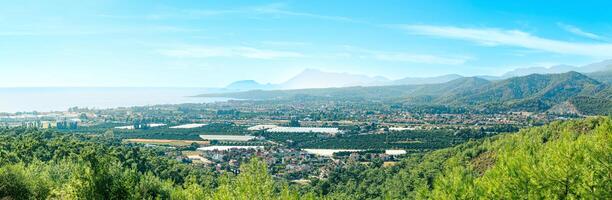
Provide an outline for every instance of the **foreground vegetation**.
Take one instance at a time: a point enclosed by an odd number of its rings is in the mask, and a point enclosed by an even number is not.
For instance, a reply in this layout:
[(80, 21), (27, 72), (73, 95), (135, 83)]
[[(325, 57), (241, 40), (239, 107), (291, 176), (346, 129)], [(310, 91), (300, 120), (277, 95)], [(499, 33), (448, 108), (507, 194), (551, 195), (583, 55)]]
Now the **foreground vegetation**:
[(599, 117), (576, 121), (557, 122), (541, 127), (524, 129), (516, 133), (499, 135), (479, 140), (473, 140), (457, 146), (428, 153), (411, 155), (396, 166), (384, 167), (379, 161), (368, 164), (354, 163), (344, 167), (338, 167), (325, 179), (314, 179), (310, 185), (303, 186), (291, 185), (270, 176), (264, 163), (256, 159), (242, 166), (240, 175), (212, 173), (209, 169), (187, 165), (161, 155), (161, 151), (124, 144), (110, 136), (102, 134), (96, 137), (86, 137), (81, 135), (29, 129), (0, 129), (0, 199), (223, 199), (427, 199), (586, 199), (612, 199), (612, 140), (612, 118)]
[(268, 174), (266, 164), (256, 159), (241, 167), (242, 174), (236, 176), (225, 174), (217, 175), (204, 168), (193, 167), (165, 157), (158, 150), (134, 146), (124, 145), (112, 139), (98, 138), (86, 138), (79, 135), (65, 134), (56, 132), (21, 129), (1, 130), (0, 167), (0, 199), (19, 199), (185, 199), (293, 199), (298, 194), (280, 183), (275, 183)]
[(326, 180), (316, 183), (315, 187), (328, 196), (338, 196), (350, 199), (435, 199), (604, 199), (610, 199), (612, 195), (612, 170), (609, 166), (612, 161), (612, 119), (608, 118), (594, 118), (578, 121), (556, 122), (546, 126), (521, 130), (517, 133), (501, 135), (478, 141), (471, 141), (455, 147), (436, 151), (420, 156), (416, 156), (403, 160), (401, 164), (393, 168), (354, 166), (336, 171)]

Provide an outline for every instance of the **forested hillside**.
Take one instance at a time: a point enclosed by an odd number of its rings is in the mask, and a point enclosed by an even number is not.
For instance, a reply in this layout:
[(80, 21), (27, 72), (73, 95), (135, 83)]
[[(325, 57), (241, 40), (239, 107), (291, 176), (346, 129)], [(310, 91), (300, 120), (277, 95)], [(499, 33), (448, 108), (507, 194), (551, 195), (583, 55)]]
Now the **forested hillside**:
[(382, 162), (354, 163), (346, 167), (338, 167), (325, 179), (313, 179), (311, 184), (305, 186), (291, 185), (272, 178), (268, 173), (264, 162), (255, 159), (241, 167), (241, 173), (236, 176), (229, 174), (215, 174), (206, 168), (183, 164), (163, 156), (156, 149), (122, 144), (108, 135), (88, 136), (30, 129), (0, 129), (0, 199), (237, 199), (458, 199), (612, 199), (612, 168), (612, 117), (598, 117), (575, 121), (555, 122), (545, 126), (525, 129), (515, 133), (504, 134), (481, 140), (471, 141), (454, 147), (423, 154), (410, 155), (398, 165), (386, 168)]
[(164, 156), (163, 152), (150, 148), (121, 144), (118, 140), (112, 139), (105, 134), (91, 138), (79, 135), (19, 128), (20, 129), (0, 129), (0, 199), (194, 199), (297, 199), (297, 192), (293, 192), (285, 185), (279, 182), (275, 183), (267, 173), (267, 169), (264, 163), (256, 159), (241, 167), (242, 174), (236, 176), (225, 174), (213, 174), (210, 169), (184, 164)]
[(592, 78), (604, 83), (611, 84), (612, 84), (612, 66), (611, 66), (605, 70), (589, 73), (587, 75)]
[(403, 160), (400, 166), (392, 168), (372, 166), (355, 165), (346, 169), (339, 169), (328, 179), (315, 184), (316, 190), (323, 191), (325, 195), (339, 199), (608, 199), (612, 198), (612, 170), (609, 166), (612, 161), (612, 121), (610, 117), (606, 118), (601, 117), (577, 121), (557, 122), (541, 127), (525, 129), (515, 133), (511, 133), (477, 141), (473, 141), (451, 148), (436, 151), (420, 156), (414, 156)]
[(595, 80), (576, 72), (570, 72), (561, 74), (550, 74), (546, 75), (534, 74), (522, 77), (517, 77), (508, 79), (493, 83), (485, 87), (478, 88), (474, 88), (472, 94), (464, 95), (454, 95), (447, 98), (446, 103), (474, 105), (500, 104), (506, 107), (513, 109), (535, 111), (544, 111), (556, 104), (560, 103), (577, 96), (594, 96), (606, 88), (607, 86)]
[(606, 119), (599, 118), (561, 123), (556, 123), (543, 127), (524, 130), (516, 134), (508, 134), (492, 140), (485, 141), (477, 147), (464, 150), (461, 154), (456, 154), (447, 160), (441, 174), (437, 176), (432, 185), (419, 195), (428, 198), (444, 198), (475, 199), (479, 198), (498, 199), (612, 199), (612, 170), (609, 165), (612, 161), (612, 125), (610, 118)]

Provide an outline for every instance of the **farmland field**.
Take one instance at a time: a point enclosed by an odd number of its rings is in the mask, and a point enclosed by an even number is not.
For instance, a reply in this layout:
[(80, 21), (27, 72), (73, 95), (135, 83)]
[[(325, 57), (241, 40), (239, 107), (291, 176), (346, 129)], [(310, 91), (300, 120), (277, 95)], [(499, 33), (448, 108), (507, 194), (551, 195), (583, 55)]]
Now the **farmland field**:
[(120, 138), (127, 139), (159, 139), (182, 140), (200, 140), (199, 135), (244, 135), (249, 132), (245, 131), (245, 127), (236, 126), (232, 124), (209, 124), (209, 125), (196, 128), (171, 128), (165, 127), (149, 129), (123, 130), (113, 130), (115, 135)]
[(187, 146), (193, 144), (191, 143), (196, 143), (202, 145), (207, 145), (211, 144), (207, 141), (187, 140), (178, 140), (158, 139), (125, 139), (122, 141), (129, 143), (149, 144), (160, 145), (181, 146)]

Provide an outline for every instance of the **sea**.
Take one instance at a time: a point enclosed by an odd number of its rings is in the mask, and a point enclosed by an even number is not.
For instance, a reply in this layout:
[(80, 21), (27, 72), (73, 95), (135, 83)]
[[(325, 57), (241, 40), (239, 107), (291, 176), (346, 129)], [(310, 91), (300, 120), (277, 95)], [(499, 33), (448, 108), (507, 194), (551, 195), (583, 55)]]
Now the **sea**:
[(71, 88), (49, 87), (47, 88), (0, 88), (0, 113), (30, 112), (35, 111), (41, 112), (58, 111), (65, 111), (72, 107), (103, 109), (109, 108), (139, 106), (167, 104), (198, 103), (207, 103), (227, 101), (231, 99), (223, 98), (193, 97), (197, 95), (210, 92), (205, 88), (104, 88)]

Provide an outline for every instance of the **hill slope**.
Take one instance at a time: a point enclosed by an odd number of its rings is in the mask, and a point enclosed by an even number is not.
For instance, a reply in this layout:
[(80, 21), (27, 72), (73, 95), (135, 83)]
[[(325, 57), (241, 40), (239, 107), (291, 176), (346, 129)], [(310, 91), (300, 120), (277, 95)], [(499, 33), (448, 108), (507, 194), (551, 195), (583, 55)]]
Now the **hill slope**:
[(581, 121), (558, 122), (542, 127), (523, 130), (516, 134), (511, 134), (503, 136), (490, 143), (485, 143), (465, 151), (482, 149), (480, 153), (467, 158), (457, 155), (447, 161), (447, 165), (441, 174), (437, 178), (430, 193), (426, 195), (430, 198), (451, 198), (455, 197), (469, 199), (483, 197), (494, 199), (500, 199), (504, 198), (513, 199), (527, 198), (532, 199), (570, 199), (574, 198), (597, 199), (612, 199), (612, 182), (609, 178), (612, 172), (608, 166), (612, 157), (612, 121), (608, 118), (595, 118)]
[(361, 164), (331, 173), (328, 179), (315, 185), (314, 191), (322, 191), (328, 197), (339, 199), (608, 199), (612, 198), (612, 180), (608, 178), (612, 173), (609, 164), (612, 160), (612, 118), (599, 117), (575, 121), (557, 122), (541, 127), (524, 129), (516, 133), (510, 133), (483, 140), (470, 142), (451, 148), (431, 152), (424, 155), (413, 155), (403, 160), (397, 167), (389, 168), (372, 166), (366, 167)]
[(611, 68), (607, 70), (590, 73), (586, 74), (590, 77), (601, 82), (609, 84), (612, 84), (612, 66)]
[(494, 104), (501, 104), (506, 107), (513, 109), (536, 111), (544, 111), (557, 104), (578, 96), (593, 96), (604, 90), (607, 86), (595, 80), (576, 72), (570, 72), (561, 74), (549, 74), (545, 75), (537, 74), (512, 78), (496, 82), (486, 87), (479, 88), (475, 88), (472, 95), (458, 95), (452, 96), (446, 101), (441, 101), (443, 103), (466, 104), (471, 105)]

